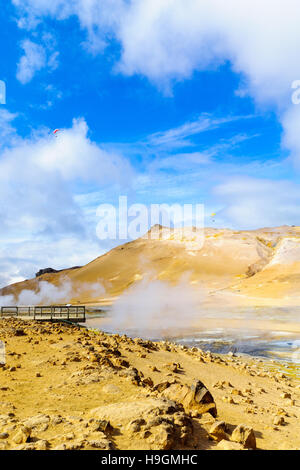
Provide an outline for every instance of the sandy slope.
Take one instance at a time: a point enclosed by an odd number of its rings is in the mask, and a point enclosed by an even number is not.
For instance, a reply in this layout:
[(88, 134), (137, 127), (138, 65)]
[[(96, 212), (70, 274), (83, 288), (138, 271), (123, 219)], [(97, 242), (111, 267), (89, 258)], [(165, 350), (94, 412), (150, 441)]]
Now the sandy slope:
[(254, 276), (244, 280), (233, 288), (248, 296), (255, 296), (269, 298), (279, 300), (285, 297), (287, 301), (298, 303), (299, 299), (300, 275), (300, 238), (287, 236), (281, 238), (275, 247), (273, 256), (267, 265), (259, 272)]
[[(287, 227), (265, 228), (253, 231), (237, 231), (207, 228), (204, 233), (192, 229), (183, 237), (175, 230), (170, 231), (161, 227), (152, 229), (148, 234), (148, 238), (142, 238), (118, 247), (81, 268), (56, 274), (47, 274), (35, 279), (12, 285), (2, 289), (2, 294), (17, 294), (24, 289), (38, 290), (39, 281), (45, 280), (58, 285), (65, 279), (70, 279), (75, 286), (98, 281), (104, 285), (106, 292), (96, 297), (87, 291), (65, 301), (97, 304), (98, 303), (108, 303), (130, 286), (144, 278), (166, 280), (176, 284), (184, 275), (196, 289), (205, 289), (211, 296), (212, 301), (217, 300), (222, 303), (222, 298), (237, 305), (299, 305), (300, 273), (300, 227)], [(154, 232), (159, 239), (152, 239)]]

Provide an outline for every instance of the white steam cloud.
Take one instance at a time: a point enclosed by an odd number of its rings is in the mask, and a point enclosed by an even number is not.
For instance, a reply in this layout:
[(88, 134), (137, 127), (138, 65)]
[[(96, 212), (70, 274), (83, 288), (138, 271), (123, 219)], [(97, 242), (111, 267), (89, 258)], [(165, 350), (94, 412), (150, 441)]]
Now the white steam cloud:
[(109, 317), (105, 322), (105, 330), (117, 332), (132, 332), (158, 338), (165, 335), (178, 333), (191, 326), (199, 314), (199, 292), (192, 288), (186, 279), (182, 279), (175, 287), (166, 281), (144, 279), (124, 292), (113, 305)]
[(78, 286), (75, 286), (70, 280), (66, 280), (57, 286), (45, 281), (40, 281), (38, 287), (37, 291), (26, 289), (22, 290), (17, 296), (9, 295), (0, 296), (0, 306), (9, 306), (20, 305), (24, 306), (35, 305), (43, 305), (41, 304), (51, 305), (69, 302), (72, 298), (76, 298), (88, 294), (89, 298), (96, 299), (104, 294), (105, 290), (102, 284), (98, 282), (92, 283), (82, 283)]

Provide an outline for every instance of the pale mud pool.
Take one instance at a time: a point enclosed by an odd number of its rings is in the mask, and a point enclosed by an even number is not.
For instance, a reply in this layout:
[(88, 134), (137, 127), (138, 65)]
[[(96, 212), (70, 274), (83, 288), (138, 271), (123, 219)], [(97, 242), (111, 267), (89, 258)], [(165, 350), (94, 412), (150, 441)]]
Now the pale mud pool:
[(238, 354), (244, 354), (255, 357), (259, 357), (268, 361), (279, 361), (288, 366), (292, 367), (295, 373), (300, 376), (300, 308), (287, 309), (283, 308), (246, 308), (228, 312), (224, 308), (223, 311), (211, 309), (195, 319), (192, 325), (185, 325), (184, 318), (180, 327), (177, 320), (176, 328), (171, 325), (160, 325), (157, 319), (149, 328), (149, 321), (146, 327), (125, 324), (127, 321), (120, 321), (120, 317), (116, 320), (113, 316), (109, 307), (105, 307), (100, 310), (91, 309), (87, 319), (87, 326), (91, 328), (100, 329), (108, 333), (126, 334), (131, 337), (139, 337), (154, 340), (167, 340), (190, 347), (195, 346), (203, 350), (221, 354), (232, 352)]

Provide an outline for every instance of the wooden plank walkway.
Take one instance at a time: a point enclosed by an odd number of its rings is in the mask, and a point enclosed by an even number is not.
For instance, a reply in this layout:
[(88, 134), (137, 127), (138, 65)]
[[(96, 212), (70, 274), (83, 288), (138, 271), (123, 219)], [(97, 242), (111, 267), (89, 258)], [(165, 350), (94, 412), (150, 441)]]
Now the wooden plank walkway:
[(42, 321), (56, 321), (67, 320), (73, 322), (86, 322), (86, 310), (85, 306), (11, 306), (7, 307), (3, 306), (0, 309), (0, 317), (6, 318), (11, 317), (23, 319), (30, 319)]

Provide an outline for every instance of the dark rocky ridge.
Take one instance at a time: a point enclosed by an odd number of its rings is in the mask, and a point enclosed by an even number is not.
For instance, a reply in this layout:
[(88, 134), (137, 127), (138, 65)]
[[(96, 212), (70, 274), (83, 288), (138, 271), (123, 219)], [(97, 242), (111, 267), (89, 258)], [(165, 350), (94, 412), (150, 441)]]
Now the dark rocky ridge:
[(49, 268), (40, 269), (35, 275), (36, 278), (41, 276), (45, 274), (53, 274), (58, 273), (64, 271), (69, 271), (74, 269), (78, 269), (82, 267), (83, 266), (74, 266), (76, 267), (67, 268), (59, 270), (55, 270), (55, 269), (49, 267)]

